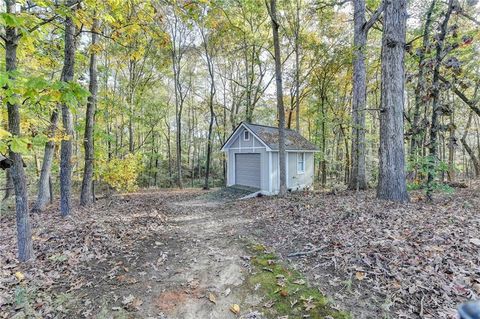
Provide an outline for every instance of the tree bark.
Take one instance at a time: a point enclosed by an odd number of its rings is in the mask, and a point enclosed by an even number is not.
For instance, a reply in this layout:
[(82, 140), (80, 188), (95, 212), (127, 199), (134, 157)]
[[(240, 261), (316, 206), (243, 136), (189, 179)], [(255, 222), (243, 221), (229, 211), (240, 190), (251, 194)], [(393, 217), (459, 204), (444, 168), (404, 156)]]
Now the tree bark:
[(280, 184), (279, 195), (284, 196), (287, 190), (286, 171), (286, 158), (285, 135), (285, 116), (283, 96), (282, 69), (279, 33), (279, 26), (276, 13), (276, 0), (270, 0), (270, 4), (269, 11), (271, 19), (273, 39), (274, 45), (275, 67), (276, 91), (279, 128), (279, 155), (280, 177)]
[(427, 182), (427, 190), (426, 194), (428, 199), (432, 200), (438, 157), (438, 132), (440, 128), (439, 117), (441, 116), (440, 105), (440, 71), (441, 65), (444, 55), (444, 42), (447, 34), (449, 21), (454, 8), (454, 0), (449, 0), (448, 8), (445, 14), (445, 17), (440, 27), (440, 32), (437, 39), (436, 46), (435, 65), (433, 73), (432, 90), (432, 113), (430, 133), (429, 152), (429, 158)]
[[(415, 90), (415, 102), (412, 126), (412, 134), (410, 142), (410, 156), (412, 161), (417, 162), (417, 150), (423, 139), (424, 128), (419, 127), (422, 108), (425, 104), (423, 95), (425, 92), (425, 76), (426, 62), (425, 64), (426, 52), (430, 45), (430, 32), (432, 21), (432, 15), (436, 4), (436, 0), (432, 0), (432, 1), (426, 15), (426, 20), (423, 35), (423, 43), (419, 54), (418, 69), (419, 69), (417, 83)], [(414, 172), (411, 179), (413, 179), (416, 175)]]
[(213, 64), (211, 53), (208, 46), (209, 44), (208, 42), (209, 40), (205, 34), (203, 29), (201, 29), (201, 34), (202, 36), (204, 49), (207, 62), (208, 71), (210, 78), (210, 87), (209, 98), (208, 102), (210, 114), (208, 133), (207, 146), (206, 163), (206, 167), (204, 187), (205, 191), (209, 189), (209, 181), (211, 166), (211, 159), (213, 139), (213, 127), (215, 119), (214, 105), (215, 87), (214, 65)]
[[(11, 173), (10, 168), (7, 168), (5, 171), (5, 193), (3, 198), (2, 201), (4, 201), (11, 197), (14, 193), (14, 188), (13, 181)], [(7, 129), (8, 131), (8, 126)]]
[[(37, 200), (36, 201), (32, 208), (32, 212), (38, 213), (44, 210), (47, 204), (52, 201), (50, 188), (51, 174), (51, 169), (53, 161), (55, 150), (55, 143), (53, 140), (49, 140), (46, 144), (45, 145), (43, 161), (39, 180)], [(54, 138), (57, 127), (59, 115), (58, 108), (56, 108), (52, 113), (50, 121), (50, 126), (48, 134), (49, 139), (52, 139)]]
[[(295, 53), (295, 97), (296, 119), (296, 131), (300, 133), (300, 54), (299, 50), (300, 50), (299, 46), (300, 38), (300, 5), (299, 0), (296, 0), (296, 10), (295, 29), (294, 33), (295, 49), (294, 47)], [(290, 127), (290, 118), (289, 120), (289, 129)], [(291, 119), (291, 114), (290, 117)]]
[[(64, 132), (67, 138), (61, 141), (60, 183), (60, 208), (62, 216), (70, 215), (71, 203), (72, 157), (74, 128), (72, 114), (69, 106), (65, 103), (61, 104), (62, 120)], [(65, 31), (64, 64), (61, 77), (63, 82), (69, 82), (73, 81), (74, 77), (75, 49), (75, 26), (71, 16), (67, 15), (64, 22)]]
[(409, 197), (406, 186), (404, 140), (403, 124), (405, 75), (404, 70), (404, 50), (406, 35), (407, 5), (407, 0), (386, 0), (384, 12), (384, 29), (382, 39), (382, 95), (380, 121), (379, 178), (376, 198), (401, 202), (409, 202)]
[(97, 60), (96, 45), (98, 42), (97, 30), (99, 25), (98, 19), (94, 19), (92, 27), (91, 43), (90, 64), (89, 77), (90, 75), (89, 89), (90, 95), (88, 99), (86, 114), (86, 121), (84, 137), (85, 163), (80, 200), (80, 205), (85, 206), (93, 202), (92, 186), (93, 184), (94, 154), (94, 136), (95, 114), (97, 99), (98, 86), (97, 77)]
[(352, 108), (352, 136), (351, 153), (352, 157), (351, 164), (351, 173), (348, 188), (352, 190), (365, 190), (368, 186), (366, 178), (365, 143), (365, 119), (366, 97), (366, 77), (365, 54), (367, 39), (367, 33), (364, 28), (365, 22), (365, 14), (366, 6), (364, 0), (354, 0), (354, 51), (353, 87)]
[(365, 135), (366, 117), (365, 113), (367, 97), (367, 82), (365, 59), (365, 53), (367, 42), (368, 32), (383, 11), (383, 3), (372, 16), (371, 20), (366, 21), (366, 7), (365, 0), (354, 0), (354, 50), (353, 86), (352, 109), (352, 119), (351, 170), (348, 188), (352, 190), (366, 190), (368, 187), (366, 172), (366, 139)]
[(461, 142), (466, 151), (469, 155), (472, 161), (474, 167), (475, 173), (476, 178), (480, 177), (480, 161), (473, 150), (472, 149), (468, 144), (467, 139), (469, 129), (471, 125), (473, 115), (473, 111), (469, 111), (469, 116), (466, 127), (465, 128), (464, 133), (461, 139)]
[[(10, 172), (13, 181), (15, 192), (16, 214), (17, 233), (18, 255), (19, 261), (24, 262), (30, 260), (33, 256), (31, 226), (29, 217), (28, 202), (27, 181), (24, 169), (22, 155), (10, 149), (9, 156), (13, 163)], [(19, 37), (18, 30), (14, 27), (7, 26), (5, 29), (5, 67), (9, 77), (13, 80), (13, 74), (17, 69), (17, 52)], [(19, 104), (7, 102), (8, 124), (8, 128), (13, 137), (20, 137), (21, 133), (20, 126), (21, 122), (19, 108)], [(5, 0), (7, 13), (11, 14), (15, 14), (16, 8), (16, 1)]]

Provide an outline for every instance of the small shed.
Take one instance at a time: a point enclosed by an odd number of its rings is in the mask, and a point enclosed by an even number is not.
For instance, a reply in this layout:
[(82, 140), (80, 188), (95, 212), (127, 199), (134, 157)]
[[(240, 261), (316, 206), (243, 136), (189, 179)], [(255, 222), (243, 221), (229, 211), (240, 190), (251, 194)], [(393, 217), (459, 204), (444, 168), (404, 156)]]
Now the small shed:
[[(279, 128), (242, 122), (237, 127), (223, 145), (221, 150), (226, 153), (227, 161), (227, 186), (241, 185), (257, 189), (267, 195), (278, 194), (280, 182), (279, 165)], [(292, 190), (311, 189), (314, 181), (314, 153), (318, 151), (316, 146), (294, 130), (285, 129), (287, 189)]]

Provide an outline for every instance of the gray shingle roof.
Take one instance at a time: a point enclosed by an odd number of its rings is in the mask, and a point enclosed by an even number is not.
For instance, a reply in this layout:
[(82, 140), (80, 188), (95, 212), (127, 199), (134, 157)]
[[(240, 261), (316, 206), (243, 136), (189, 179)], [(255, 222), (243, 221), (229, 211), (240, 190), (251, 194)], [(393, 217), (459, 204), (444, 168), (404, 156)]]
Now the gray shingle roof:
[[(279, 132), (278, 127), (267, 126), (247, 123), (243, 121), (243, 124), (249, 128), (256, 135), (267, 145), (273, 150), (279, 150), (279, 145), (278, 141), (279, 139)], [(285, 129), (286, 146), (286, 150), (296, 150), (317, 151), (318, 149), (316, 146), (301, 135), (296, 131), (289, 129)]]

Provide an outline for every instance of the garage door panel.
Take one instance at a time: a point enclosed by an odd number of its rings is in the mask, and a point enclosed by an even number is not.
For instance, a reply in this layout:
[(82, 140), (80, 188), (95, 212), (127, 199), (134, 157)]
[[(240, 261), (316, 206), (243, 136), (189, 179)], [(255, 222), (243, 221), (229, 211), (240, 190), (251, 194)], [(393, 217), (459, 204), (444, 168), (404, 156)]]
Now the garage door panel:
[(237, 153), (235, 156), (235, 178), (236, 184), (241, 185), (258, 188), (261, 189), (261, 176), (260, 153)]

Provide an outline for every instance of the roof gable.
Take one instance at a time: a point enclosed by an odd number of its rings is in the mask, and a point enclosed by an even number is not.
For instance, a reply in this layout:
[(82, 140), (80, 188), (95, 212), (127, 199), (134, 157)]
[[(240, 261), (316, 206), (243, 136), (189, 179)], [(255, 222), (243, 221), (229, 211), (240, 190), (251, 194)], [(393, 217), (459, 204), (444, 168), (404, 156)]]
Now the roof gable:
[[(241, 127), (245, 127), (267, 147), (267, 150), (274, 151), (279, 150), (279, 132), (278, 127), (259, 125), (242, 122), (237, 127), (221, 148), (223, 150), (228, 147), (231, 140), (237, 134)], [(313, 152), (318, 151), (318, 148), (296, 131), (289, 129), (285, 129), (285, 142), (287, 151), (311, 151)]]
[[(272, 151), (269, 147), (262, 139), (257, 136), (255, 132), (251, 130), (248, 126), (246, 126), (244, 122), (241, 122), (235, 129), (229, 137), (222, 146), (220, 150), (224, 151), (234, 145), (236, 141), (240, 139), (240, 133), (244, 131), (244, 129), (250, 132), (254, 139), (260, 143), (261, 145), (255, 146), (257, 147), (259, 146), (264, 147), (268, 150), (266, 151)], [(245, 146), (245, 148), (251, 147), (249, 146)]]

